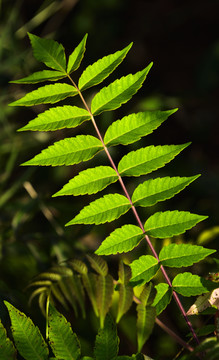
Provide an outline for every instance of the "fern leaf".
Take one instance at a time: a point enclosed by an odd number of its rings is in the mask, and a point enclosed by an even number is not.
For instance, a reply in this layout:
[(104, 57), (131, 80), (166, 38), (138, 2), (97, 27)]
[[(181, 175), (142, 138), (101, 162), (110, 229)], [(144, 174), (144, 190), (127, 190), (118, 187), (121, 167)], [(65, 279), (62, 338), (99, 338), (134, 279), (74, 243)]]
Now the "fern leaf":
[(77, 93), (77, 91), (72, 85), (57, 83), (56, 84), (50, 85), (46, 85), (35, 90), (27, 94), (23, 97), (9, 104), (11, 106), (32, 106), (42, 104), (51, 103), (55, 103), (60, 101), (66, 98), (71, 96), (75, 96)]
[(118, 323), (124, 314), (128, 311), (132, 304), (133, 300), (133, 289), (130, 284), (125, 285), (123, 284), (119, 284), (119, 295), (118, 308), (116, 320), (116, 323)]
[(130, 281), (130, 282), (132, 286), (142, 285), (147, 282), (148, 282), (154, 277), (157, 272), (159, 268), (159, 264), (157, 259), (154, 257), (150, 255), (144, 255), (140, 257), (139, 258), (139, 259), (133, 261), (130, 265), (132, 272), (132, 277)]
[(80, 349), (80, 345), (77, 336), (73, 332), (71, 328), (70, 324), (63, 315), (61, 315), (50, 303), (49, 310), (49, 325), (48, 330), (49, 338), (49, 342), (53, 352), (56, 357), (65, 360), (79, 360), (81, 352)]
[(138, 348), (138, 352), (140, 352), (146, 341), (147, 341), (151, 334), (153, 330), (156, 315), (155, 308), (147, 306), (146, 307), (142, 304), (138, 304), (137, 307), (137, 336)]
[(152, 66), (152, 62), (150, 65), (143, 70), (133, 75), (131, 74), (115, 81), (108, 86), (100, 90), (93, 99), (91, 103), (91, 110), (93, 115), (97, 115), (104, 111), (107, 111), (116, 109), (126, 102), (132, 98), (132, 97), (138, 90), (142, 85), (149, 71)]
[(141, 206), (145, 207), (153, 205), (160, 201), (163, 201), (172, 197), (178, 193), (201, 175), (190, 177), (166, 177), (162, 178), (150, 179), (139, 185), (135, 190), (132, 196), (132, 202), (137, 206)]
[(66, 75), (59, 71), (45, 70), (41, 71), (39, 71), (32, 74), (24, 78), (18, 80), (10, 81), (17, 84), (33, 84), (46, 81), (55, 81), (64, 78)]
[(118, 194), (108, 194), (92, 202), (87, 206), (82, 209), (78, 215), (65, 225), (67, 226), (75, 224), (99, 224), (112, 221), (118, 218), (129, 210), (131, 206), (128, 200), (125, 196)]
[(150, 146), (133, 151), (130, 152), (121, 159), (118, 165), (118, 170), (121, 175), (126, 176), (138, 176), (147, 174), (162, 167), (169, 162), (184, 149), (191, 143), (187, 143), (180, 145), (176, 145)]
[(79, 88), (81, 91), (86, 89), (92, 86), (96, 85), (100, 83), (113, 72), (116, 68), (124, 59), (126, 55), (130, 49), (132, 45), (132, 43), (122, 50), (110, 55), (104, 57), (93, 64), (88, 66), (84, 71), (81, 76), (78, 83)]
[(159, 283), (159, 284), (155, 286), (157, 293), (156, 295), (153, 303), (152, 306), (156, 308), (156, 314), (157, 316), (164, 311), (167, 306), (170, 302), (172, 297), (172, 290), (167, 283)]
[(73, 196), (88, 194), (92, 194), (102, 190), (112, 183), (116, 182), (118, 180), (118, 176), (113, 168), (106, 166), (98, 166), (98, 167), (87, 169), (81, 172), (67, 183), (60, 191), (52, 196), (75, 195)]
[(100, 246), (96, 251), (96, 254), (101, 255), (107, 255), (119, 253), (126, 252), (130, 251), (137, 246), (144, 236), (140, 227), (133, 225), (125, 225), (115, 230), (104, 240)]
[(153, 132), (157, 128), (172, 114), (178, 110), (176, 109), (168, 111), (154, 111), (140, 112), (136, 114), (131, 114), (122, 118), (122, 119), (114, 122), (110, 125), (105, 134), (104, 143), (108, 146), (116, 145), (121, 144), (125, 145), (133, 143), (139, 140), (143, 137)]
[(184, 233), (186, 230), (190, 229), (194, 226), (199, 222), (207, 218), (207, 216), (202, 216), (194, 214), (184, 211), (178, 211), (174, 211), (158, 212), (153, 215), (149, 217), (145, 224), (144, 228), (147, 234), (159, 238), (163, 238), (170, 237)]
[(17, 358), (16, 355), (16, 350), (14, 346), (12, 341), (7, 337), (6, 331), (0, 319), (0, 351), (1, 359), (4, 360), (12, 360)]
[(4, 302), (9, 312), (10, 317), (12, 326), (11, 327), (12, 332), (15, 344), (21, 356), (23, 356), (27, 360), (47, 360), (49, 352), (46, 344), (38, 328), (33, 324), (32, 320), (9, 303), (5, 300)]
[(43, 39), (33, 34), (29, 33), (28, 34), (33, 50), (34, 57), (39, 61), (42, 62), (47, 66), (56, 70), (66, 73), (66, 59), (64, 49), (64, 47), (56, 41), (48, 39)]
[(117, 358), (119, 342), (119, 337), (118, 339), (117, 333), (116, 326), (109, 314), (106, 318), (105, 323), (103, 328), (99, 330), (97, 336), (96, 336), (94, 352), (95, 360), (116, 360)]
[(87, 257), (93, 269), (99, 274), (103, 276), (106, 276), (108, 273), (108, 266), (105, 260), (99, 256), (94, 254), (89, 254), (91, 255), (87, 255)]
[(88, 35), (86, 34), (83, 38), (82, 40), (69, 57), (67, 69), (67, 73), (69, 74), (74, 71), (78, 69), (82, 60), (84, 55), (87, 37)]
[(174, 290), (180, 294), (184, 296), (194, 296), (206, 293), (212, 290), (218, 286), (217, 284), (205, 279), (200, 277), (201, 276), (191, 274), (190, 272), (184, 272), (186, 273), (178, 274), (173, 280), (172, 285)]
[(97, 304), (98, 312), (100, 319), (100, 327), (103, 328), (104, 324), (105, 317), (112, 303), (112, 299), (114, 288), (113, 279), (111, 275), (107, 274), (106, 276), (99, 275), (98, 277), (97, 284), (97, 295), (96, 293), (97, 300)]
[(75, 106), (71, 106), (65, 105), (67, 106), (60, 106), (51, 108), (40, 114), (34, 119), (30, 121), (27, 125), (19, 129), (18, 131), (29, 131), (27, 130), (36, 131), (51, 131), (66, 128), (73, 128), (78, 126), (85, 121), (89, 120), (90, 116), (88, 112), (84, 109)]
[(160, 262), (161, 260), (162, 265), (172, 267), (184, 267), (193, 265), (193, 264), (202, 260), (206, 257), (215, 252), (216, 252), (216, 250), (204, 248), (205, 247), (195, 245), (187, 244), (170, 244), (168, 245), (163, 247), (160, 252), (159, 256)]
[(34, 158), (21, 165), (35, 165), (46, 166), (53, 165), (51, 166), (71, 165), (75, 164), (91, 159), (96, 153), (102, 149), (102, 145), (100, 141), (96, 138), (92, 136), (88, 135), (79, 135), (72, 138), (68, 138), (59, 141), (50, 146), (46, 149), (42, 150), (42, 152), (34, 157)]

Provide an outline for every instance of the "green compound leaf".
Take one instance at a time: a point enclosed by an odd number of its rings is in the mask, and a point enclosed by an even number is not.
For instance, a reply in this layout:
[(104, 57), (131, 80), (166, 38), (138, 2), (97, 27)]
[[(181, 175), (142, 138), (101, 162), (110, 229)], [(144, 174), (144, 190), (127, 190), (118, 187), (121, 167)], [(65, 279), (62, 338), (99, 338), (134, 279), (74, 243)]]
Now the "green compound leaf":
[(87, 257), (92, 267), (99, 275), (106, 276), (108, 273), (108, 266), (105, 260), (99, 256), (98, 256), (94, 254), (90, 254), (92, 255), (87, 255)]
[(144, 207), (151, 206), (155, 204), (160, 201), (163, 201), (172, 197), (183, 189), (200, 176), (200, 175), (190, 177), (168, 177), (152, 179), (146, 181), (138, 186), (135, 190), (132, 196), (132, 201), (136, 206), (140, 206)]
[(66, 59), (64, 49), (64, 47), (56, 41), (48, 39), (43, 39), (37, 36), (30, 33), (28, 33), (28, 35), (30, 39), (33, 50), (34, 57), (39, 61), (44, 63), (47, 66), (56, 70), (66, 73)]
[(212, 290), (218, 286), (217, 283), (214, 283), (210, 281), (200, 277), (201, 276), (191, 274), (190, 272), (185, 272), (185, 273), (177, 275), (172, 282), (173, 288), (176, 292), (184, 296), (194, 296), (206, 293)]
[(86, 50), (85, 45), (86, 47), (86, 42), (88, 34), (86, 34), (83, 38), (82, 40), (69, 57), (67, 69), (67, 73), (69, 74), (74, 71), (78, 69), (83, 58), (85, 50)]
[(35, 90), (27, 94), (23, 97), (9, 104), (11, 106), (32, 106), (42, 104), (51, 103), (55, 103), (65, 99), (66, 98), (71, 96), (75, 96), (78, 92), (72, 85), (57, 83), (56, 84), (50, 85), (46, 85)]
[(21, 356), (28, 360), (37, 360), (41, 359), (44, 360), (48, 359), (49, 352), (46, 344), (38, 328), (33, 323), (31, 319), (27, 317), (24, 313), (21, 312), (6, 301), (4, 302), (9, 312), (10, 317), (12, 326), (11, 327), (12, 333), (16, 347), (18, 350)]
[(125, 252), (131, 251), (133, 248), (137, 246), (144, 236), (140, 227), (133, 225), (125, 225), (115, 230), (104, 240), (100, 246), (96, 251), (96, 254), (101, 255), (107, 255)]
[(99, 330), (97, 336), (96, 336), (94, 352), (95, 360), (116, 360), (117, 358), (119, 343), (119, 339), (117, 335), (116, 325), (115, 324), (109, 314), (106, 318), (105, 323), (103, 328)]
[(146, 341), (147, 341), (151, 334), (153, 330), (154, 325), (156, 316), (156, 313), (155, 308), (149, 306), (145, 306), (142, 304), (138, 304), (137, 307), (137, 334), (138, 352), (140, 352)]
[(24, 78), (18, 80), (12, 81), (11, 81), (12, 83), (23, 84), (32, 84), (41, 82), (46, 81), (55, 81), (64, 78), (66, 75), (59, 71), (45, 70), (41, 71), (39, 71), (32, 74)]
[(190, 229), (195, 226), (198, 222), (202, 221), (208, 217), (206, 216), (202, 216), (194, 214), (184, 211), (178, 211), (174, 211), (158, 212), (151, 216), (146, 222), (144, 228), (147, 234), (157, 238), (163, 238), (170, 237), (184, 233), (186, 230)]
[(130, 265), (132, 272), (132, 277), (129, 283), (133, 286), (143, 285), (144, 283), (148, 282), (154, 277), (157, 272), (159, 268), (159, 264), (157, 259), (154, 257), (150, 255), (143, 255), (138, 259), (133, 261)]
[(67, 360), (78, 360), (80, 357), (80, 345), (76, 335), (73, 332), (69, 322), (67, 322), (66, 318), (62, 315), (50, 304), (49, 309), (49, 328), (48, 326), (49, 341), (50, 345), (55, 356), (60, 359)]
[(53, 165), (51, 166), (71, 165), (75, 164), (91, 159), (96, 153), (102, 149), (102, 145), (100, 141), (96, 138), (92, 136), (88, 135), (79, 135), (73, 138), (67, 138), (63, 140), (57, 142), (45, 149), (39, 154), (32, 159), (21, 165), (37, 165), (46, 166)]
[(14, 346), (12, 341), (7, 337), (6, 331), (0, 320), (0, 351), (1, 359), (4, 360), (12, 360), (17, 358), (16, 355), (16, 350)]
[(113, 110), (118, 108), (132, 98), (132, 97), (139, 89), (142, 85), (149, 71), (152, 66), (152, 63), (143, 70), (133, 75), (131, 74), (115, 81), (108, 86), (101, 89), (93, 99), (91, 105), (91, 110), (93, 115), (97, 115), (104, 111)]
[(113, 279), (111, 275), (107, 274), (106, 276), (101, 276), (103, 275), (98, 276), (97, 283), (97, 294), (96, 292), (97, 304), (98, 314), (100, 318), (100, 324), (101, 328), (103, 328), (106, 315), (109, 310), (109, 309), (112, 304), (112, 298), (114, 290), (114, 286)]
[(40, 114), (34, 119), (30, 121), (27, 125), (17, 131), (29, 131), (27, 130), (36, 131), (51, 131), (66, 128), (72, 128), (76, 127), (81, 124), (81, 123), (90, 119), (89, 113), (84, 109), (75, 106), (71, 106), (65, 105), (67, 106), (60, 106), (51, 108)]
[(102, 190), (112, 183), (116, 182), (118, 180), (118, 176), (113, 168), (106, 166), (99, 166), (94, 168), (90, 168), (80, 172), (80, 173), (68, 182), (60, 191), (52, 196), (75, 195), (73, 196), (88, 194), (93, 194), (98, 192)]
[(118, 120), (112, 123), (107, 130), (104, 139), (104, 143), (109, 146), (120, 144), (126, 145), (135, 142), (139, 140), (143, 137), (153, 132), (157, 128), (172, 114), (178, 110), (176, 109), (168, 111), (154, 111), (140, 112), (136, 114), (135, 113), (124, 117), (120, 120)]
[(156, 314), (157, 316), (164, 311), (164, 310), (170, 302), (172, 297), (172, 290), (167, 283), (159, 283), (159, 284), (155, 286), (157, 293), (156, 295), (153, 303), (152, 306), (156, 308)]
[(78, 83), (79, 88), (81, 91), (86, 89), (92, 86), (96, 85), (100, 83), (113, 72), (116, 68), (124, 59), (126, 55), (130, 49), (132, 45), (132, 43), (122, 50), (110, 55), (104, 57), (93, 64), (88, 66), (84, 71), (81, 76)]
[(125, 196), (118, 194), (109, 194), (92, 202), (87, 206), (84, 207), (76, 217), (66, 224), (66, 226), (77, 224), (99, 224), (112, 221), (118, 218), (129, 210), (131, 206), (128, 200)]
[(172, 267), (184, 267), (193, 265), (195, 263), (200, 261), (211, 254), (215, 252), (216, 252), (216, 250), (208, 249), (201, 246), (194, 245), (188, 244), (170, 244), (168, 245), (163, 247), (160, 252), (159, 256), (160, 262), (161, 260), (162, 265)]
[(130, 152), (121, 159), (118, 165), (118, 172), (124, 176), (138, 176), (147, 174), (162, 167), (169, 162), (184, 149), (191, 143), (187, 143), (180, 145), (176, 145), (150, 146), (133, 151)]

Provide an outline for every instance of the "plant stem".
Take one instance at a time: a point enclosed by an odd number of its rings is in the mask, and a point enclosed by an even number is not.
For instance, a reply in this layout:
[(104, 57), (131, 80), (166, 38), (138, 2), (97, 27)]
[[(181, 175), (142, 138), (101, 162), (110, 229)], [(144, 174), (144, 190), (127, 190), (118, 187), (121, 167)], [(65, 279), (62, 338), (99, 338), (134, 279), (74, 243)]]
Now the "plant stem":
[[(142, 223), (135, 207), (133, 204), (122, 178), (118, 171), (118, 170), (104, 142), (93, 115), (86, 102), (82, 94), (77, 86), (69, 75), (68, 76), (68, 77), (71, 82), (78, 92), (79, 95), (86, 109), (89, 113), (93, 124), (95, 129), (104, 149), (109, 160), (113, 168), (116, 172), (121, 186), (125, 194), (131, 205), (131, 207), (137, 222), (143, 233), (144, 233), (145, 239), (147, 243), (150, 248), (152, 253), (156, 259), (160, 262), (158, 255), (155, 250), (149, 238), (145, 233), (144, 227)], [(197, 344), (200, 344), (199, 340), (193, 328), (191, 323), (188, 318), (181, 302), (176, 292), (173, 289), (173, 296), (190, 330), (193, 335), (194, 339), (196, 340)], [(171, 288), (172, 284), (170, 279), (163, 266), (161, 264), (160, 268), (166, 281)]]

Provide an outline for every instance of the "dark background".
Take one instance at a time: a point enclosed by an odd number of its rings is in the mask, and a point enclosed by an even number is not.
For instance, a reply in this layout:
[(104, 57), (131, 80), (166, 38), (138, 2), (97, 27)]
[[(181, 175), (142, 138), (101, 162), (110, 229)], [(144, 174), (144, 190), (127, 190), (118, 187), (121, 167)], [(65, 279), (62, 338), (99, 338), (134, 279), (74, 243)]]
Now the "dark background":
[[(1, 233), (0, 238), (0, 288), (3, 298), (7, 297), (18, 306), (26, 308), (26, 294), (22, 291), (32, 277), (57, 262), (87, 250), (93, 251), (97, 245), (120, 221), (115, 224), (108, 224), (97, 227), (71, 227), (64, 230), (64, 224), (73, 217), (90, 198), (50, 198), (58, 190), (83, 167), (53, 168), (23, 168), (18, 165), (29, 159), (49, 144), (64, 137), (94, 131), (89, 126), (67, 131), (61, 131), (54, 133), (16, 133), (17, 129), (25, 124), (46, 108), (42, 106), (31, 108), (9, 108), (7, 104), (35, 87), (16, 85), (8, 82), (44, 68), (34, 60), (26, 33), (29, 31), (39, 36), (52, 38), (62, 43), (68, 55), (88, 32), (87, 49), (80, 70), (76, 72), (76, 77), (90, 64), (102, 57), (123, 48), (133, 41), (133, 46), (126, 59), (104, 84), (108, 84), (116, 78), (141, 70), (153, 60), (154, 64), (142, 88), (129, 103), (112, 113), (105, 113), (98, 119), (101, 132), (105, 131), (110, 122), (132, 112), (157, 109), (164, 110), (179, 107), (178, 112), (173, 115), (153, 134), (140, 141), (137, 145), (132, 145), (129, 149), (154, 144), (178, 144), (192, 141), (192, 145), (157, 174), (164, 175), (190, 176), (201, 173), (201, 177), (187, 189), (166, 203), (156, 206), (158, 210), (176, 209), (187, 210), (203, 215), (209, 215), (208, 219), (183, 236), (186, 241), (196, 241), (213, 248), (217, 248), (219, 217), (218, 207), (219, 191), (218, 132), (219, 112), (218, 108), (219, 90), (219, 43), (218, 24), (219, 0), (199, 1), (193, 0), (187, 1), (155, 0), (148, 1), (88, 0), (45, 1), (31, 0), (10, 1), (2, 0), (0, 4), (0, 119), (1, 123), (0, 142), (0, 212)], [(23, 186), (24, 181), (29, 182), (38, 194), (38, 198), (32, 199)], [(213, 270), (218, 270), (210, 263), (204, 267), (196, 269), (202, 276)], [(48, 222), (42, 212), (42, 205), (52, 211), (53, 221)], [(159, 333), (161, 341), (156, 346), (165, 354), (166, 337)], [(122, 148), (112, 154), (117, 162), (125, 150)], [(141, 210), (141, 215), (146, 218), (150, 210)], [(134, 185), (131, 181), (126, 184), (131, 192)], [(87, 92), (88, 99), (95, 94), (92, 90)], [(171, 311), (168, 315), (168, 322), (172, 324)], [(116, 266), (111, 258), (112, 266)], [(95, 91), (101, 88), (100, 84)]]

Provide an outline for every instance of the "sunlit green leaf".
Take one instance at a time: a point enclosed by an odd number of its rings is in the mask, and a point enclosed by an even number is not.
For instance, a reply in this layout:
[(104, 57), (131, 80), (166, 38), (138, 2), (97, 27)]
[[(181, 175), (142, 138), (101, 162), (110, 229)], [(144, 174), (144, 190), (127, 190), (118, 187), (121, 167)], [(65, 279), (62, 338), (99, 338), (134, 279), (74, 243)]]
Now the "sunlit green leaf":
[(11, 360), (16, 359), (16, 350), (14, 346), (12, 341), (7, 337), (6, 331), (0, 320), (0, 354), (2, 358), (2, 360)]
[(191, 177), (166, 177), (162, 178), (150, 179), (139, 185), (135, 190), (132, 196), (132, 202), (137, 206), (142, 206), (144, 207), (153, 205), (160, 201), (162, 201), (170, 198), (181, 191), (193, 181), (201, 175)]
[(60, 191), (52, 196), (74, 195), (74, 196), (78, 195), (91, 194), (96, 193), (107, 187), (108, 185), (117, 181), (118, 177), (114, 169), (108, 166), (99, 166), (94, 168), (90, 168), (80, 172), (80, 173), (68, 182)]
[(108, 86), (101, 89), (93, 99), (91, 105), (91, 110), (93, 115), (97, 115), (104, 111), (112, 110), (116, 109), (126, 102), (132, 98), (132, 97), (138, 90), (142, 85), (152, 65), (152, 63), (143, 70), (133, 75), (131, 74), (115, 81)]
[(66, 72), (66, 59), (65, 55), (64, 48), (62, 45), (55, 41), (50, 39), (44, 39), (30, 33), (28, 33), (31, 43), (33, 49), (33, 53), (35, 57), (38, 61), (42, 62), (48, 66), (49, 67), (59, 71)]
[(103, 255), (107, 255), (125, 252), (131, 251), (134, 247), (136, 247), (141, 240), (144, 236), (140, 227), (138, 227), (134, 225), (125, 225), (115, 230), (105, 239), (97, 250), (96, 249), (96, 254)]
[(84, 161), (91, 159), (96, 153), (102, 149), (102, 145), (100, 141), (96, 138), (92, 136), (88, 135), (79, 135), (73, 138), (68, 138), (59, 141), (50, 146), (46, 149), (42, 150), (42, 152), (34, 157), (34, 158), (21, 165), (37, 165), (46, 166), (53, 165), (51, 166), (72, 165)]
[(169, 162), (184, 149), (191, 143), (187, 143), (180, 145), (176, 145), (150, 146), (136, 150), (137, 151), (132, 151), (123, 157), (120, 161), (118, 165), (118, 170), (121, 175), (126, 176), (138, 176), (147, 174), (162, 167)]
[(89, 113), (84, 109), (74, 106), (70, 106), (66, 105), (66, 106), (53, 107), (40, 114), (34, 119), (30, 121), (27, 125), (17, 131), (29, 131), (27, 130), (36, 131), (49, 131), (56, 130), (64, 128), (72, 128), (76, 127), (81, 124), (81, 123), (90, 119)]
[(174, 211), (158, 212), (153, 215), (149, 217), (145, 224), (144, 228), (146, 233), (154, 237), (161, 238), (171, 237), (177, 235), (184, 233), (186, 230), (190, 229), (194, 226), (199, 222), (207, 218), (206, 216), (202, 216), (183, 211), (178, 211)]
[(86, 43), (87, 37), (87, 33), (83, 38), (82, 40), (69, 57), (67, 69), (68, 74), (78, 69), (78, 67), (79, 67), (84, 55)]
[(57, 84), (50, 85), (46, 85), (35, 90), (27, 94), (23, 97), (9, 104), (11, 106), (32, 106), (42, 104), (51, 103), (55, 103), (65, 99), (66, 98), (72, 96), (76, 96), (77, 92), (76, 88), (71, 85), (66, 84), (56, 83)]
[(118, 194), (108, 194), (90, 203), (89, 205), (84, 207), (76, 217), (66, 224), (66, 226), (76, 224), (99, 224), (112, 221), (118, 218), (123, 214), (127, 212), (131, 206), (127, 198), (122, 195)]
[(179, 274), (175, 277), (172, 283), (173, 289), (178, 293), (184, 296), (194, 296), (198, 295), (203, 294), (212, 290), (217, 287), (217, 284), (203, 278), (197, 275), (194, 275), (188, 272), (184, 272), (186, 273)]
[(154, 257), (150, 255), (143, 255), (138, 259), (133, 261), (130, 265), (130, 266), (132, 270), (132, 277), (130, 281), (131, 285), (133, 286), (142, 285), (147, 282), (148, 282), (154, 277), (157, 272), (159, 268), (159, 264), (157, 259)]
[(110, 146), (120, 144), (126, 145), (138, 141), (142, 137), (147, 135), (153, 132), (163, 122), (172, 114), (178, 109), (168, 111), (154, 111), (140, 112), (135, 114), (131, 114), (125, 117), (120, 120), (115, 121), (110, 125), (105, 134), (104, 141), (106, 145)]
[(130, 48), (131, 48), (132, 44), (131, 44), (122, 50), (110, 55), (104, 57), (93, 64), (88, 66), (84, 71), (81, 76), (79, 80), (78, 85), (80, 90), (84, 90), (92, 86), (96, 85), (100, 83), (113, 72), (118, 65), (122, 62)]
[(59, 71), (45, 70), (41, 71), (39, 71), (32, 74), (24, 78), (17, 80), (12, 81), (13, 83), (22, 84), (32, 84), (45, 81), (55, 81), (64, 78), (66, 75)]
[(168, 245), (163, 247), (160, 252), (159, 256), (160, 262), (161, 260), (162, 265), (172, 267), (184, 267), (193, 265), (195, 263), (200, 261), (211, 254), (215, 252), (216, 252), (216, 250), (208, 249), (201, 247), (203, 246), (199, 246), (188, 244), (170, 244)]
[(156, 312), (157, 316), (161, 313), (163, 312), (163, 311), (167, 306), (170, 302), (172, 297), (172, 290), (167, 283), (159, 283), (159, 284), (155, 286), (155, 288), (157, 291), (154, 301), (152, 305), (153, 306), (156, 308)]

